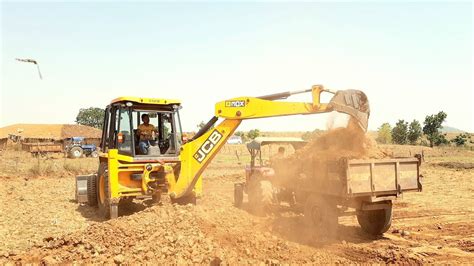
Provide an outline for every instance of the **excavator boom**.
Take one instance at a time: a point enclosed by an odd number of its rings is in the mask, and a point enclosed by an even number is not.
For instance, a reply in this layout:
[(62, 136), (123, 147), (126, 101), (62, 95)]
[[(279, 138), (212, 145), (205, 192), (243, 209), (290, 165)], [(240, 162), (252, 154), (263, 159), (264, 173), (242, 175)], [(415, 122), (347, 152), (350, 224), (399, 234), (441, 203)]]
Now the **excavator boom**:
[[(180, 155), (181, 169), (179, 176), (170, 188), (170, 196), (175, 199), (187, 196), (193, 193), (200, 194), (201, 188), (201, 175), (204, 170), (240, 124), (242, 120), (293, 115), (325, 113), (335, 111), (348, 114), (357, 121), (360, 127), (365, 131), (367, 128), (370, 111), (368, 100), (363, 92), (355, 90), (348, 90), (333, 92), (325, 89), (320, 85), (315, 85), (311, 89), (291, 92), (286, 92), (258, 97), (239, 97), (219, 102), (215, 105), (215, 116), (196, 135), (191, 141), (182, 146)], [(283, 102), (278, 100), (287, 98), (292, 95), (311, 92), (313, 99), (312, 103), (298, 102)], [(335, 94), (329, 103), (320, 103), (320, 96), (323, 91)], [(213, 127), (219, 117), (225, 119), (218, 125)]]

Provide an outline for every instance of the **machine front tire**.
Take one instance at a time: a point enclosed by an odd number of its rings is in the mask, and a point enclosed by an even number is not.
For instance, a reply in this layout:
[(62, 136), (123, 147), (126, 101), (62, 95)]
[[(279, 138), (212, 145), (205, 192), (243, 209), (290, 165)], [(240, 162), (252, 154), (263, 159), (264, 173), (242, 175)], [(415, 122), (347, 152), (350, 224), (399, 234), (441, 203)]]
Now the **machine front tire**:
[(392, 220), (392, 206), (391, 203), (389, 208), (377, 210), (359, 210), (357, 213), (357, 219), (363, 231), (371, 235), (377, 236), (382, 234), (386, 232), (390, 228)]
[(80, 147), (73, 147), (69, 150), (68, 154), (70, 159), (71, 158), (74, 159), (81, 158), (83, 156), (84, 152), (82, 148)]
[(93, 151), (90, 156), (93, 158), (97, 158), (99, 155), (100, 154), (96, 151)]

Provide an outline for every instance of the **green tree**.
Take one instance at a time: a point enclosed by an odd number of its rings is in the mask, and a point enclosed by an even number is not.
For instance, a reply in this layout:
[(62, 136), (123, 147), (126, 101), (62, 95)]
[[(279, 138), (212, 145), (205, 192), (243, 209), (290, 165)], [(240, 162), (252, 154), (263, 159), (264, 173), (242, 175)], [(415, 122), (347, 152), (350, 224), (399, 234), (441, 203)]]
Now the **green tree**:
[(260, 131), (257, 129), (254, 129), (250, 130), (247, 134), (247, 138), (250, 139), (254, 139), (260, 135)]
[(466, 142), (470, 141), (471, 137), (468, 133), (462, 133), (458, 135), (453, 139), (450, 141), (452, 142), (457, 146), (463, 146), (467, 143)]
[(441, 111), (437, 114), (429, 115), (425, 117), (424, 125), (423, 128), (423, 132), (427, 137), (430, 143), (430, 147), (433, 147), (435, 145), (446, 144), (447, 142), (445, 135), (441, 134), (440, 131), (442, 124), (445, 120), (447, 116), (446, 112)]
[(75, 121), (77, 124), (84, 125), (96, 128), (102, 129), (103, 122), (104, 118), (104, 109), (99, 108), (95, 107), (91, 107), (89, 108), (82, 108), (80, 109)]
[(407, 143), (408, 137), (408, 122), (406, 122), (403, 120), (399, 120), (396, 124), (394, 128), (392, 130), (392, 139), (394, 143), (403, 145)]
[(378, 129), (376, 141), (379, 143), (384, 144), (388, 144), (392, 142), (392, 129), (389, 123), (383, 123)]
[(408, 135), (407, 137), (410, 144), (415, 145), (417, 144), (417, 142), (421, 136), (422, 135), (422, 131), (421, 124), (416, 120), (414, 120), (410, 123), (408, 131)]
[(243, 131), (239, 131), (234, 134), (235, 135), (241, 137), (243, 143), (247, 142), (247, 137)]

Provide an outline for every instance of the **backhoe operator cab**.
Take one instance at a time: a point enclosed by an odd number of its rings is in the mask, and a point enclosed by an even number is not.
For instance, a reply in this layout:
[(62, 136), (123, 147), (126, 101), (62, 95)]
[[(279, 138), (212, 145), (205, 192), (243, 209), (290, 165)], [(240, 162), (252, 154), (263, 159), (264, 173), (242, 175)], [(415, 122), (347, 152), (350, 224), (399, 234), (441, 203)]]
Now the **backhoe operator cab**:
[[(151, 157), (159, 158), (160, 157), (177, 157), (179, 154), (179, 149), (182, 144), (182, 130), (179, 116), (180, 102), (171, 100), (150, 99), (129, 97), (122, 97), (114, 100), (105, 108), (105, 116), (102, 134), (101, 150), (106, 152), (110, 149), (117, 149), (119, 154), (133, 157), (137, 159), (145, 159)], [(142, 122), (142, 115), (147, 114), (149, 118), (149, 124), (155, 127), (156, 132), (151, 139), (147, 140), (149, 147), (145, 154), (139, 149), (140, 137), (138, 130), (139, 126)]]

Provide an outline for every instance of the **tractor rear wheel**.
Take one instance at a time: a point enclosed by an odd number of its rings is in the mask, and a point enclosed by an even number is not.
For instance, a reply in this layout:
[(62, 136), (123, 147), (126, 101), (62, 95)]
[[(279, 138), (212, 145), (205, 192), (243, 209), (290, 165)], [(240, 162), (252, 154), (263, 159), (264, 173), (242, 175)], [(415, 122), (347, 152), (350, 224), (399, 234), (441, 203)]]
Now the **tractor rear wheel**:
[(82, 148), (80, 147), (72, 147), (69, 151), (68, 156), (69, 154), (69, 158), (75, 159), (80, 158), (82, 157), (84, 152)]
[(376, 210), (359, 210), (357, 213), (357, 219), (363, 231), (367, 233), (375, 236), (380, 235), (386, 232), (390, 228), (392, 219), (392, 206), (390, 203), (389, 208), (387, 208)]
[(304, 207), (304, 218), (308, 227), (315, 233), (317, 237), (321, 236), (325, 236), (332, 237), (336, 235), (338, 224), (338, 214), (337, 205), (328, 198), (321, 195), (312, 194), (307, 197)]
[(98, 205), (97, 198), (97, 175), (89, 175), (87, 179), (87, 193), (88, 205), (91, 206), (96, 206)]
[(98, 200), (99, 212), (107, 219), (113, 219), (118, 217), (118, 204), (111, 203), (110, 198), (110, 190), (109, 173), (107, 163), (102, 163), (99, 165), (98, 178), (98, 183), (97, 196)]

